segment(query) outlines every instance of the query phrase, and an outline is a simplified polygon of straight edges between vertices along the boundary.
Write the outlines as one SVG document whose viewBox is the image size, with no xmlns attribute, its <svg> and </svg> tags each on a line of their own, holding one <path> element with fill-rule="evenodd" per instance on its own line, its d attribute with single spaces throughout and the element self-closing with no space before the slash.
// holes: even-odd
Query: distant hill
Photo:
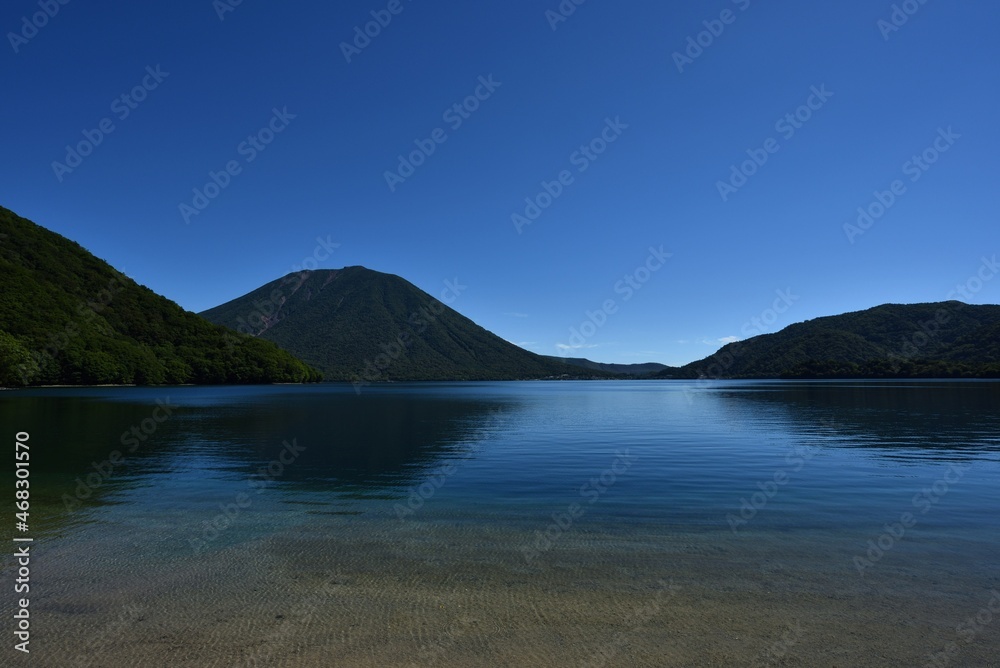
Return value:
<svg viewBox="0 0 1000 668">
<path fill-rule="evenodd" d="M 601 371 L 587 371 L 539 356 L 505 341 L 398 276 L 357 266 L 336 270 L 302 271 L 267 284 L 248 294 L 200 314 L 209 320 L 276 343 L 322 371 L 327 380 L 345 380 L 362 383 L 392 380 L 493 380 L 609 376 Z"/>
<path fill-rule="evenodd" d="M 907 305 L 888 304 L 861 311 L 819 318 L 791 325 L 776 333 L 763 335 L 727 345 L 711 356 L 680 368 L 682 377 L 764 378 L 883 377 L 1000 377 L 1000 305 L 969 305 L 956 301 L 945 302 Z M 662 372 L 656 377 L 668 377 L 672 372 Z"/>
<path fill-rule="evenodd" d="M 212 324 L 138 284 L 73 242 L 0 206 L 0 386 L 16 386 L 36 384 L 199 384 L 293 382 L 320 379 L 317 372 L 271 343 L 240 337 L 234 332 Z"/>
<path fill-rule="evenodd" d="M 343 380 L 361 383 L 408 380 L 503 380 L 557 378 L 699 378 L 1000 377 L 1000 305 L 966 305 L 958 301 L 907 305 L 892 304 L 791 325 L 778 332 L 727 345 L 712 356 L 677 369 L 658 364 L 603 364 L 584 359 L 536 355 L 501 339 L 398 276 L 358 267 L 293 273 L 198 316 L 128 278 L 75 243 L 0 207 L 0 386 L 51 384 L 120 384 L 253 383 Z"/>
<path fill-rule="evenodd" d="M 553 356 L 542 356 L 553 361 L 590 370 L 606 372 L 612 374 L 638 378 L 644 377 L 663 372 L 668 373 L 678 369 L 659 363 L 619 364 L 601 363 L 582 358 L 573 358 Z"/>
</svg>

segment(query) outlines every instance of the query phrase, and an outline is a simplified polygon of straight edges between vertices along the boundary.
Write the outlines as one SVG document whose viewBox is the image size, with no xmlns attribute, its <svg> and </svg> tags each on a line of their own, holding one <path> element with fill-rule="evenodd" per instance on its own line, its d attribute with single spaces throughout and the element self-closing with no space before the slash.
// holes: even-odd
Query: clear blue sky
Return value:
<svg viewBox="0 0 1000 668">
<path fill-rule="evenodd" d="M 998 251 L 998 4 L 907 3 L 917 10 L 896 28 L 891 1 L 586 1 L 562 22 L 545 13 L 560 2 L 425 3 L 423 0 L 282 3 L 246 0 L 219 18 L 225 2 L 67 3 L 36 32 L 24 26 L 40 10 L 38 0 L 8 0 L 0 11 L 0 71 L 6 92 L 0 125 L 0 204 L 73 239 L 135 279 L 194 312 L 216 306 L 282 275 L 314 255 L 318 238 L 340 244 L 319 268 L 361 265 L 396 274 L 437 296 L 448 279 L 468 286 L 451 306 L 502 337 L 542 354 L 572 354 L 612 362 L 658 361 L 676 365 L 713 353 L 727 339 L 755 331 L 755 316 L 772 321 L 766 332 L 802 320 L 887 303 L 942 301 Z M 418 141 L 446 137 L 422 165 L 390 190 L 385 176 Z M 844 227 L 898 179 L 899 196 L 852 244 Z M 179 207 L 233 160 L 237 173 L 198 215 L 182 216 Z M 343 44 L 373 13 L 402 10 L 347 62 Z M 511 221 L 565 169 L 563 190 L 530 226 Z M 627 301 L 631 288 L 618 282 L 648 262 L 651 246 L 673 254 Z M 734 191 L 719 192 L 732 167 L 748 159 L 748 149 L 768 161 Z M 243 141 L 272 122 L 274 108 L 295 115 L 261 152 Z M 88 141 L 82 132 L 102 141 L 69 173 L 66 146 Z M 1000 279 L 984 281 L 964 302 L 997 303 Z M 572 338 L 571 330 L 614 299 L 603 324 Z M 575 151 L 604 135 L 614 139 L 595 160 Z M 444 113 L 479 90 L 467 118 Z M 778 290 L 792 290 L 791 306 L 769 315 Z M 906 162 L 930 148 L 927 171 Z M 688 63 L 673 55 L 701 39 Z M 781 120 L 798 110 L 797 128 Z"/>
</svg>

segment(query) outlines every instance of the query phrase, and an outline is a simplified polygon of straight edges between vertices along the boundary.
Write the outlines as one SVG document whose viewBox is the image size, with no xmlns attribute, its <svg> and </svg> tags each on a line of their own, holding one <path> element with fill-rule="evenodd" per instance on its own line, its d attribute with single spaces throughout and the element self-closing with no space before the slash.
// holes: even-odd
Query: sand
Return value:
<svg viewBox="0 0 1000 668">
<path fill-rule="evenodd" d="M 601 666 L 926 666 L 930 655 L 956 643 L 947 666 L 1000 666 L 1000 610 L 969 639 L 955 628 L 988 606 L 992 590 L 1000 590 L 1000 575 L 994 570 L 977 579 L 958 549 L 915 568 L 904 552 L 889 555 L 862 578 L 851 570 L 850 546 L 822 537 L 783 544 L 767 534 L 736 536 L 720 532 L 616 535 L 580 527 L 560 537 L 553 548 L 528 564 L 517 548 L 525 539 L 525 532 L 508 527 L 322 516 L 315 523 L 197 555 L 169 550 L 178 543 L 166 530 L 162 545 L 129 544 L 127 530 L 110 540 L 84 531 L 79 538 L 38 543 L 33 564 L 32 653 L 6 665 L 65 666 L 289 666 L 594 667 Z"/>
</svg>

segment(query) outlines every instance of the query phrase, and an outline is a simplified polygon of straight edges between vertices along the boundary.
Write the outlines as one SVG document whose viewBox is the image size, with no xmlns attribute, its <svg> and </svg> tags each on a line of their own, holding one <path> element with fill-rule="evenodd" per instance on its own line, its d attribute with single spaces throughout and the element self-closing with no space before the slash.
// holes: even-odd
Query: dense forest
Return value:
<svg viewBox="0 0 1000 668">
<path fill-rule="evenodd" d="M 815 319 L 791 325 L 774 334 L 767 334 L 727 345 L 711 356 L 678 369 L 661 372 L 657 377 L 690 378 L 949 378 L 1000 377 L 1000 305 L 969 305 L 956 301 L 907 305 L 888 304 L 861 311 Z"/>
<path fill-rule="evenodd" d="M 55 384 L 199 384 L 301 382 L 320 380 L 320 373 L 269 342 L 255 339 L 212 324 L 138 284 L 75 243 L 0 207 L 0 386 Z"/>
</svg>

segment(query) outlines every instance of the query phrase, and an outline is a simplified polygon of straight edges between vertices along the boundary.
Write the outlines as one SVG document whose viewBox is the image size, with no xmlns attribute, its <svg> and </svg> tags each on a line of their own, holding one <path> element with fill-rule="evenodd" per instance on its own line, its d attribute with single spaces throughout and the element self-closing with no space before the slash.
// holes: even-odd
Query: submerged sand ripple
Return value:
<svg viewBox="0 0 1000 668">
<path fill-rule="evenodd" d="M 94 535 L 38 545 L 31 662 L 32 666 L 302 666 L 484 666 L 921 666 L 947 643 L 961 640 L 954 627 L 983 607 L 1000 584 L 996 572 L 983 581 L 964 580 L 977 569 L 954 554 L 909 570 L 904 555 L 861 578 L 850 572 L 850 555 L 835 541 L 797 539 L 793 545 L 775 544 L 773 536 L 735 538 L 719 533 L 638 535 L 575 530 L 529 565 L 517 549 L 524 532 L 498 526 L 330 517 L 313 524 L 204 554 L 141 554 L 142 547 L 132 546 L 130 556 Z M 998 666 L 1000 615 L 969 643 L 962 642 L 950 666 Z"/>
</svg>

